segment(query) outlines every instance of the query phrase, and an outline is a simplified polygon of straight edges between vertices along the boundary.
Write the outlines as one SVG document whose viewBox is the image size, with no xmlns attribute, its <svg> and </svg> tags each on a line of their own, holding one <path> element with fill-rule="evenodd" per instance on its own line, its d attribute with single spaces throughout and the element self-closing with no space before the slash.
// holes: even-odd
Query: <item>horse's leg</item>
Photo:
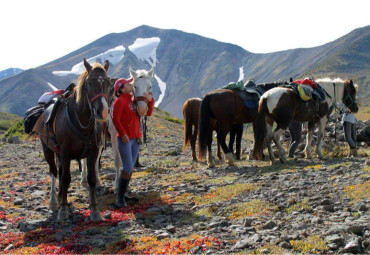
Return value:
<svg viewBox="0 0 370 255">
<path fill-rule="evenodd" d="M 96 183 L 96 187 L 100 187 L 102 186 L 99 176 L 100 165 L 100 161 L 103 149 L 103 146 L 100 146 L 99 149 L 98 157 L 97 157 L 95 165 L 95 169 Z"/>
<path fill-rule="evenodd" d="M 116 172 L 115 178 L 114 193 L 116 194 L 118 190 L 118 186 L 119 182 L 121 167 L 121 160 L 118 148 L 117 139 L 116 133 L 117 134 L 116 130 L 113 130 L 109 133 L 111 133 L 111 141 L 114 159 L 114 163 Z"/>
<path fill-rule="evenodd" d="M 66 157 L 61 154 L 60 159 L 60 163 L 61 167 L 59 171 L 60 174 L 59 179 L 59 189 L 60 205 L 58 213 L 58 219 L 59 221 L 63 221 L 67 219 L 69 215 L 68 208 L 68 204 L 67 195 L 69 186 L 71 181 L 70 166 L 70 159 Z"/>
<path fill-rule="evenodd" d="M 197 134 L 198 132 L 196 127 L 195 126 L 193 133 L 191 135 L 191 142 L 190 140 L 191 145 L 192 155 L 193 161 L 197 161 L 196 152 L 196 146 Z"/>
<path fill-rule="evenodd" d="M 305 151 L 306 159 L 310 159 L 312 158 L 311 149 L 311 145 L 313 136 L 314 124 L 313 122 L 308 122 L 308 129 L 306 139 L 306 144 Z"/>
<path fill-rule="evenodd" d="M 222 160 L 221 150 L 219 141 L 217 141 L 217 156 L 219 160 Z"/>
<path fill-rule="evenodd" d="M 283 147 L 280 142 L 280 138 L 282 135 L 284 131 L 284 130 L 280 128 L 276 128 L 278 129 L 274 131 L 273 134 L 272 138 L 273 138 L 275 145 L 276 145 L 279 152 L 279 157 L 281 162 L 285 164 L 287 160 L 286 159 L 286 153 Z"/>
<path fill-rule="evenodd" d="M 93 221 L 102 221 L 102 218 L 99 210 L 97 206 L 96 197 L 96 186 L 97 182 L 96 175 L 97 170 L 96 168 L 99 157 L 100 153 L 99 155 L 100 148 L 98 148 L 98 150 L 96 154 L 89 157 L 87 157 L 88 178 L 89 188 L 89 195 L 90 211 L 91 209 L 90 215 L 90 219 Z"/>
<path fill-rule="evenodd" d="M 232 153 L 227 146 L 225 142 L 226 137 L 227 133 L 228 133 L 224 127 L 223 127 L 219 129 L 217 133 L 217 139 L 220 144 L 221 147 L 225 155 L 225 161 L 231 166 L 235 165 L 235 161 Z"/>
<path fill-rule="evenodd" d="M 81 162 L 81 186 L 85 187 L 83 188 L 88 188 L 87 175 L 87 168 L 86 159 L 82 159 Z"/>
<path fill-rule="evenodd" d="M 275 164 L 275 157 L 272 148 L 272 136 L 273 138 L 272 129 L 272 125 L 266 122 L 266 134 L 265 143 L 268 149 L 269 157 L 270 160 L 272 164 Z"/>
<path fill-rule="evenodd" d="M 325 157 L 322 152 L 322 146 L 324 134 L 325 128 L 327 121 L 327 116 L 325 115 L 324 117 L 320 119 L 319 123 L 318 138 L 316 150 L 317 153 L 319 158 L 322 159 L 326 158 Z"/>
<path fill-rule="evenodd" d="M 58 202 L 56 196 L 56 185 L 57 169 L 54 157 L 54 152 L 46 147 L 46 146 L 42 141 L 42 145 L 44 153 L 45 158 L 49 166 L 49 172 L 51 179 L 50 196 L 49 205 L 49 209 L 55 212 L 58 208 Z"/>
<path fill-rule="evenodd" d="M 207 138 L 207 147 L 208 151 L 207 156 L 207 163 L 209 168 L 214 168 L 215 166 L 214 160 L 213 159 L 211 145 L 212 147 L 212 133 L 213 133 L 212 131 L 208 131 Z"/>
<path fill-rule="evenodd" d="M 236 160 L 240 160 L 241 156 L 241 143 L 243 132 L 243 124 L 236 124 L 236 130 L 237 128 L 236 133 Z"/>
</svg>

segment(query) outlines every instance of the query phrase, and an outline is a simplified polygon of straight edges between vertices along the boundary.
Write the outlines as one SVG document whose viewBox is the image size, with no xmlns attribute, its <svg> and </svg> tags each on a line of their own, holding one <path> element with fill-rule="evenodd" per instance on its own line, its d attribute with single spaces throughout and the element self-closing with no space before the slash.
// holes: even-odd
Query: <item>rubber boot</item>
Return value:
<svg viewBox="0 0 370 255">
<path fill-rule="evenodd" d="M 130 173 L 127 173 L 122 171 L 120 177 L 118 187 L 117 198 L 116 203 L 116 207 L 121 208 L 126 207 L 127 205 L 125 199 L 125 194 L 128 188 L 128 187 L 130 180 Z"/>
<path fill-rule="evenodd" d="M 141 163 L 140 165 L 139 158 L 139 154 L 138 156 L 134 166 L 138 168 L 144 167 Z"/>
<path fill-rule="evenodd" d="M 126 190 L 125 196 L 125 200 L 127 201 L 138 202 L 139 200 L 137 197 L 129 196 L 127 191 Z M 130 175 L 129 180 L 131 180 L 132 174 L 131 172 Z"/>
</svg>

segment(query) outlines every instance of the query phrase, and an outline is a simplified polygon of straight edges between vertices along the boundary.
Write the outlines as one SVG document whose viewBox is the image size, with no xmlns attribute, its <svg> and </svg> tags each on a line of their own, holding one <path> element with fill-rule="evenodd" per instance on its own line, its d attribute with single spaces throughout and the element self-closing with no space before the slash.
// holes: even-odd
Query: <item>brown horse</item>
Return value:
<svg viewBox="0 0 370 255">
<path fill-rule="evenodd" d="M 191 147 L 193 161 L 197 161 L 196 152 L 196 142 L 198 134 L 199 121 L 200 109 L 202 98 L 190 98 L 185 102 L 183 106 L 184 128 L 184 142 L 183 151 L 185 151 L 190 143 Z M 230 136 L 229 147 L 230 151 L 233 151 L 233 145 L 236 136 L 236 159 L 240 160 L 241 147 L 241 143 L 243 128 L 243 124 L 234 124 L 230 132 Z M 217 142 L 217 155 L 218 159 L 222 159 L 220 148 L 220 144 Z M 213 120 L 210 126 L 212 130 L 216 130 L 216 124 Z"/>
<path fill-rule="evenodd" d="M 75 159 L 79 161 L 86 158 L 88 171 L 89 197 L 89 202 L 91 211 L 90 216 L 91 220 L 98 221 L 102 220 L 100 212 L 97 206 L 96 197 L 96 164 L 99 155 L 99 151 L 102 141 L 103 123 L 108 119 L 108 104 L 112 83 L 107 73 L 109 66 L 108 60 L 103 65 L 97 64 L 91 66 L 84 58 L 84 65 L 86 69 L 80 76 L 78 80 L 78 84 L 71 95 L 63 101 L 56 113 L 54 121 L 50 125 L 44 124 L 39 134 L 43 149 L 45 158 L 49 166 L 50 175 L 52 179 L 49 205 L 49 209 L 54 210 L 58 210 L 58 203 L 56 197 L 55 183 L 59 170 L 59 188 L 58 199 L 59 203 L 58 220 L 62 221 L 68 218 L 67 193 L 71 181 L 70 164 L 71 160 Z"/>
<path fill-rule="evenodd" d="M 220 144 L 229 165 L 234 165 L 234 159 L 230 150 L 226 145 L 225 140 L 226 136 L 232 128 L 233 124 L 253 123 L 253 128 L 255 131 L 255 124 L 254 122 L 257 116 L 258 110 L 257 108 L 247 108 L 242 99 L 237 94 L 235 91 L 228 89 L 218 89 L 208 93 L 202 100 L 200 114 L 199 137 L 199 157 L 204 159 L 207 147 L 208 149 L 207 163 L 209 167 L 214 167 L 213 159 L 211 155 L 212 133 L 210 128 L 213 120 L 217 122 L 216 130 L 217 134 L 217 140 Z M 260 90 L 265 91 L 283 84 L 287 84 L 287 82 L 275 82 L 256 85 Z"/>
<path fill-rule="evenodd" d="M 307 158 L 311 158 L 311 148 L 312 136 L 315 125 L 315 123 L 319 123 L 318 139 L 316 151 L 320 158 L 324 158 L 321 148 L 326 123 L 332 107 L 341 102 L 347 106 L 353 112 L 357 112 L 358 108 L 356 100 L 357 89 L 351 80 L 343 81 L 339 79 L 333 80 L 316 80 L 316 83 L 320 84 L 328 96 L 319 102 L 312 100 L 304 101 L 300 100 L 294 90 L 289 88 L 274 88 L 263 94 L 259 102 L 258 117 L 256 123 L 255 141 L 253 153 L 255 158 L 261 160 L 263 159 L 263 145 L 267 142 L 270 160 L 274 165 L 275 161 L 271 146 L 271 140 L 273 140 L 277 147 L 279 152 L 279 158 L 282 163 L 286 162 L 285 150 L 280 143 L 280 137 L 283 131 L 288 127 L 290 122 L 294 120 L 301 122 L 308 122 L 308 128 L 305 152 Z M 278 123 L 275 129 L 272 133 L 272 126 L 274 122 Z"/>
</svg>

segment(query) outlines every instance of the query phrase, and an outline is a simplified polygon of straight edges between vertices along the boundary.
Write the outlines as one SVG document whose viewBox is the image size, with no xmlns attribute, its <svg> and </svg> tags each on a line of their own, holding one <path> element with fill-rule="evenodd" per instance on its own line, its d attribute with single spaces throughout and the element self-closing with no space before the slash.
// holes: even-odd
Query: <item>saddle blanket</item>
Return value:
<svg viewBox="0 0 370 255">
<path fill-rule="evenodd" d="M 255 83 L 251 81 L 249 81 L 244 84 L 243 81 L 239 81 L 235 83 L 232 82 L 227 85 L 222 87 L 222 89 L 229 89 L 234 91 L 240 98 L 248 109 L 256 109 L 258 108 L 258 104 L 260 97 L 263 93 L 263 91 L 255 85 Z"/>
</svg>

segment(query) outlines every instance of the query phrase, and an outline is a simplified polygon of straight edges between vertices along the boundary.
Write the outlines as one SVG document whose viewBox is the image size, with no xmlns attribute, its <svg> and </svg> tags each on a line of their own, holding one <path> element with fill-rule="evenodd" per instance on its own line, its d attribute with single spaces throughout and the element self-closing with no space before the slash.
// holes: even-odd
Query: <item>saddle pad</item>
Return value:
<svg viewBox="0 0 370 255">
<path fill-rule="evenodd" d="M 300 97 L 303 101 L 307 101 L 311 99 L 312 97 L 312 91 L 313 91 L 312 87 L 305 85 L 298 84 L 297 89 Z"/>
</svg>

